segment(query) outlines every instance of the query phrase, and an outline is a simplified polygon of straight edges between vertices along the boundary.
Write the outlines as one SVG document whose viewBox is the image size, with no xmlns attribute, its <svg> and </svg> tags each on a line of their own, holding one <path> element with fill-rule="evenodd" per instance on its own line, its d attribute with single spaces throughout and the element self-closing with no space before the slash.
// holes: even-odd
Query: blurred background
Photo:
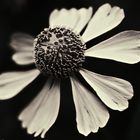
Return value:
<svg viewBox="0 0 140 140">
<path fill-rule="evenodd" d="M 64 7 L 68 8 L 77 7 L 75 8 L 87 7 L 92 6 L 95 12 L 99 6 L 105 3 L 109 3 L 112 5 L 116 5 L 124 9 L 126 17 L 123 21 L 118 27 L 107 33 L 89 42 L 88 45 L 90 47 L 122 31 L 131 29 L 136 30 L 140 30 L 140 19 L 139 15 L 140 11 L 139 4 L 139 0 L 128 0 L 130 1 L 122 0 L 119 1 L 115 0 L 1 0 L 0 3 L 0 73 L 7 71 L 16 70 L 20 70 L 29 69 L 34 66 L 23 67 L 25 66 L 17 66 L 11 59 L 11 55 L 13 54 L 13 50 L 9 46 L 10 37 L 13 33 L 18 32 L 22 32 L 30 34 L 35 36 L 46 27 L 48 27 L 48 18 L 51 11 L 56 8 L 59 9 Z M 140 95 L 140 76 L 139 72 L 140 70 L 139 63 L 134 65 L 130 65 L 116 62 L 109 60 L 105 60 L 89 58 L 88 57 L 87 62 L 84 66 L 93 71 L 102 74 L 111 75 L 117 77 L 122 78 L 131 82 L 133 86 L 134 90 L 134 96 L 132 100 L 130 100 L 129 108 L 123 112 L 113 111 L 110 108 L 109 110 L 111 118 L 105 128 L 100 129 L 98 133 L 94 134 L 93 133 L 86 137 L 78 133 L 76 126 L 75 115 L 75 111 L 71 93 L 71 90 L 67 90 L 70 86 L 69 80 L 65 79 L 62 83 L 61 90 L 61 105 L 59 114 L 58 118 L 56 122 L 51 129 L 47 132 L 45 140 L 58 140 L 56 139 L 65 140 L 139 140 L 140 138 Z M 43 77 L 36 80 L 21 92 L 15 97 L 9 100 L 0 101 L 0 140 L 40 140 L 40 137 L 34 138 L 33 136 L 26 133 L 26 130 L 21 128 L 21 123 L 17 119 L 17 117 L 20 112 L 33 98 L 39 91 L 41 87 L 38 86 L 39 82 L 43 84 Z"/>
</svg>

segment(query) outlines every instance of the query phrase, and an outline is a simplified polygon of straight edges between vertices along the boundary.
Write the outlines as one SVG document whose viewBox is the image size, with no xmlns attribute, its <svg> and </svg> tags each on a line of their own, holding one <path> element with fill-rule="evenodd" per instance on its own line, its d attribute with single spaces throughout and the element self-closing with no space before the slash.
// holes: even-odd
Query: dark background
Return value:
<svg viewBox="0 0 140 140">
<path fill-rule="evenodd" d="M 121 7 L 125 10 L 125 14 L 126 16 L 122 23 L 118 27 L 107 33 L 99 37 L 88 43 L 88 46 L 91 46 L 103 40 L 108 38 L 117 33 L 121 31 L 132 29 L 135 30 L 140 30 L 140 19 L 139 15 L 140 11 L 139 4 L 139 0 L 1 0 L 0 3 L 0 73 L 5 71 L 16 70 L 20 70 L 29 69 L 30 67 L 18 66 L 13 62 L 12 62 L 10 57 L 13 53 L 13 51 L 8 45 L 10 39 L 10 35 L 15 32 L 23 32 L 31 34 L 35 36 L 41 31 L 42 31 L 44 27 L 48 27 L 48 18 L 51 11 L 56 8 L 69 8 L 76 7 L 76 8 L 93 6 L 95 12 L 99 6 L 107 2 Z M 129 103 L 129 108 L 123 112 L 113 111 L 110 108 L 109 110 L 111 118 L 105 128 L 100 129 L 98 133 L 95 134 L 93 133 L 86 137 L 78 133 L 76 126 L 75 115 L 75 111 L 71 93 L 69 82 L 67 79 L 62 82 L 61 93 L 61 105 L 59 114 L 58 118 L 56 122 L 46 134 L 46 140 L 58 140 L 56 139 L 65 140 L 139 140 L 140 138 L 140 96 L 140 81 L 139 70 L 140 72 L 139 64 L 132 65 L 114 62 L 114 61 L 89 58 L 88 57 L 87 62 L 84 66 L 93 71 L 99 73 L 113 76 L 122 78 L 131 82 L 133 86 L 134 90 L 134 95 L 133 99 Z M 34 81 L 31 85 L 26 88 L 15 97 L 9 100 L 0 101 L 0 140 L 40 140 L 40 137 L 35 138 L 31 135 L 28 135 L 25 130 L 21 128 L 20 122 L 17 120 L 17 116 L 20 112 L 31 100 L 39 91 L 40 87 L 37 86 L 40 82 L 43 83 L 43 78 L 41 77 Z"/>
</svg>

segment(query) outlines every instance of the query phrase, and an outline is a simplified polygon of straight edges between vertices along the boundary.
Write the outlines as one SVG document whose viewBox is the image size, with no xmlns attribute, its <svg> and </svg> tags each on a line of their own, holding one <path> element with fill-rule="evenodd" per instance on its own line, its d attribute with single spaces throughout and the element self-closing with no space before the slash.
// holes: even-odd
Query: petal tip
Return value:
<svg viewBox="0 0 140 140">
<path fill-rule="evenodd" d="M 99 7 L 99 8 L 103 7 L 107 8 L 111 8 L 111 7 L 110 3 L 106 3 Z"/>
</svg>

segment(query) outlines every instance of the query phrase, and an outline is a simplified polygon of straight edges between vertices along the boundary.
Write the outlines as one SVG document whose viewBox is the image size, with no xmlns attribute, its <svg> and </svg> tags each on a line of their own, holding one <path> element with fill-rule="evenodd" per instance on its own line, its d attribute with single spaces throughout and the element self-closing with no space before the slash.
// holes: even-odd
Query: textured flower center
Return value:
<svg viewBox="0 0 140 140">
<path fill-rule="evenodd" d="M 86 48 L 85 44 L 81 41 L 80 36 L 81 35 L 76 35 L 75 33 L 68 29 L 56 27 L 57 28 L 46 28 L 39 34 L 35 40 L 34 45 L 34 52 L 35 64 L 38 69 L 43 73 L 45 74 L 49 74 L 55 77 L 60 78 L 65 78 L 69 76 L 72 72 L 78 71 L 85 59 L 84 52 L 84 51 Z"/>
</svg>

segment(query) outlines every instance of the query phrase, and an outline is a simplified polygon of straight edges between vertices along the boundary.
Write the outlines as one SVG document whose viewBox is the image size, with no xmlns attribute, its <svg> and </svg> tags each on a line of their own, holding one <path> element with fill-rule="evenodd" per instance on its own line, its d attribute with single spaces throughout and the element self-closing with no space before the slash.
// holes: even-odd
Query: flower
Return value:
<svg viewBox="0 0 140 140">
<path fill-rule="evenodd" d="M 105 126 L 109 118 L 109 113 L 106 106 L 114 110 L 122 111 L 128 108 L 128 100 L 132 98 L 133 94 L 133 89 L 131 85 L 128 81 L 119 78 L 98 74 L 81 67 L 84 62 L 85 64 L 85 57 L 93 57 L 107 59 L 130 64 L 136 63 L 140 61 L 140 32 L 132 30 L 122 32 L 86 50 L 86 43 L 91 40 L 118 26 L 124 17 L 124 11 L 116 6 L 113 7 L 109 4 L 103 4 L 98 10 L 92 17 L 92 7 L 86 8 L 82 8 L 78 10 L 74 8 L 67 10 L 68 9 L 55 10 L 50 14 L 49 21 L 50 28 L 46 28 L 35 38 L 27 34 L 19 33 L 13 35 L 10 43 L 15 52 L 12 58 L 18 65 L 24 65 L 35 64 L 37 68 L 26 71 L 18 71 L 2 73 L 0 76 L 0 99 L 2 100 L 11 98 L 16 95 L 36 78 L 41 74 L 46 75 L 48 77 L 47 81 L 42 89 L 35 99 L 22 111 L 18 118 L 22 121 L 22 127 L 27 128 L 27 132 L 36 136 L 40 135 L 44 139 L 45 134 L 54 123 L 58 115 L 60 103 L 60 79 L 66 78 L 70 78 L 74 103 L 75 104 L 77 128 L 80 133 L 86 136 L 92 132 L 97 132 L 99 128 L 101 128 Z M 87 82 L 95 91 L 99 98 L 98 98 L 80 82 L 76 76 L 75 72 L 79 72 Z M 87 27 L 82 35 L 79 34 L 87 24 Z"/>
</svg>

